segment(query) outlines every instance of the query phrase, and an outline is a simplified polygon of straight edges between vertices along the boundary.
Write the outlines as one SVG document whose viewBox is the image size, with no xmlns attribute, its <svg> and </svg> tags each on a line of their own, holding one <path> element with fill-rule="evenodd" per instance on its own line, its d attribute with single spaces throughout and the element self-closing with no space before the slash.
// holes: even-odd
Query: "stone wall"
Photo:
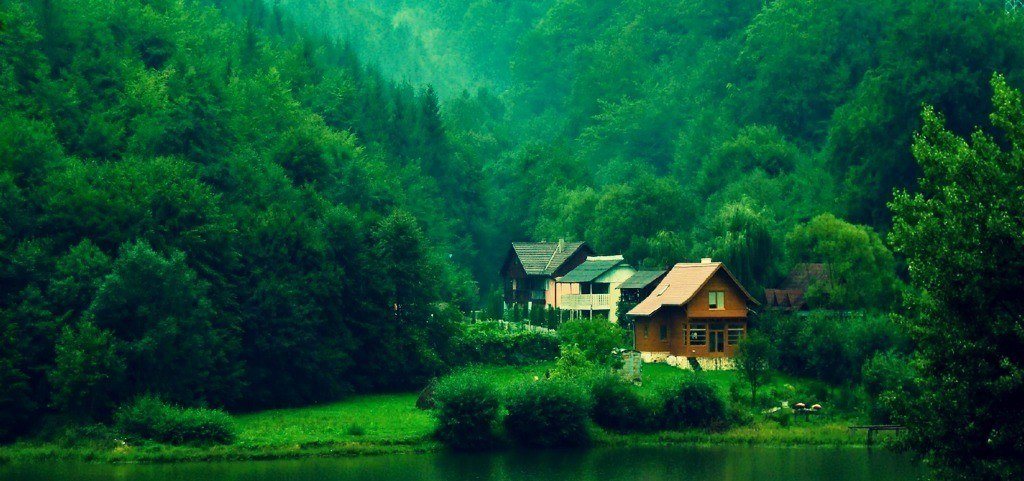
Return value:
<svg viewBox="0 0 1024 481">
<path fill-rule="evenodd" d="M 642 358 L 645 363 L 664 363 L 677 368 L 689 370 L 693 368 L 686 356 L 674 356 L 667 352 L 642 352 Z M 703 370 L 709 371 L 726 370 L 732 370 L 736 369 L 735 364 L 731 358 L 724 358 L 718 357 L 714 358 L 704 357 L 697 357 L 696 360 Z"/>
</svg>

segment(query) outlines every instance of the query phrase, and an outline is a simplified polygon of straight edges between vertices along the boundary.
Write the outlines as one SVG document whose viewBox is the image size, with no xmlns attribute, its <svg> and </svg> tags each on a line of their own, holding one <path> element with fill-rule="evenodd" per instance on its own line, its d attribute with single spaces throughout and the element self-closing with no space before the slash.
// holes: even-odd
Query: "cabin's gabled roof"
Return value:
<svg viewBox="0 0 1024 481">
<path fill-rule="evenodd" d="M 548 276 L 552 275 L 571 257 L 578 251 L 582 249 L 591 250 L 584 242 L 513 242 L 509 256 L 513 255 L 518 259 L 527 275 L 543 275 Z"/>
<path fill-rule="evenodd" d="M 681 263 L 674 266 L 649 296 L 628 312 L 629 315 L 640 316 L 648 316 L 665 306 L 682 306 L 689 302 L 719 271 L 725 272 L 746 298 L 755 305 L 760 304 L 743 287 L 725 266 L 719 262 L 711 262 L 709 263 Z"/>
<path fill-rule="evenodd" d="M 785 290 L 797 290 L 806 291 L 811 285 L 819 282 L 828 281 L 829 277 L 828 265 L 821 263 L 801 263 L 794 266 L 782 284 L 780 289 Z"/>
<path fill-rule="evenodd" d="M 812 285 L 823 282 L 829 282 L 829 270 L 827 264 L 817 263 L 802 263 L 794 266 L 779 289 L 765 289 L 765 303 L 768 308 L 787 310 L 801 310 L 807 307 L 805 299 L 806 292 Z"/>
<path fill-rule="evenodd" d="M 661 270 L 644 270 L 638 271 L 631 277 L 622 283 L 619 287 L 621 289 L 642 289 L 658 281 L 668 272 L 665 268 Z"/>
<path fill-rule="evenodd" d="M 588 257 L 586 261 L 559 279 L 558 282 L 563 283 L 582 283 L 591 282 L 617 266 L 629 266 L 620 254 L 619 256 L 594 257 Z"/>
</svg>

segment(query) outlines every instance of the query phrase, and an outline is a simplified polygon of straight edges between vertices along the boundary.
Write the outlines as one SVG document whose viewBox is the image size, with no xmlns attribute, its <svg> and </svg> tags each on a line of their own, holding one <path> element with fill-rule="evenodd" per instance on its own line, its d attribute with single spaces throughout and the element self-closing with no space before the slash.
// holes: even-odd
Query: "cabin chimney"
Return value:
<svg viewBox="0 0 1024 481">
<path fill-rule="evenodd" d="M 560 238 L 558 242 L 557 248 L 557 252 L 561 252 L 564 250 L 565 244 L 565 240 L 564 238 Z"/>
<path fill-rule="evenodd" d="M 702 258 L 701 260 L 701 264 L 711 264 L 712 262 L 712 258 Z"/>
</svg>

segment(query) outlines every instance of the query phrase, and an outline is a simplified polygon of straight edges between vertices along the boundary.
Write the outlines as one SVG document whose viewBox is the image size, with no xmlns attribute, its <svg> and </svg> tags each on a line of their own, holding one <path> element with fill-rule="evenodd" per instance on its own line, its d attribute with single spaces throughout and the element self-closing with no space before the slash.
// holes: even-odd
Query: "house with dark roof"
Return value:
<svg viewBox="0 0 1024 481">
<path fill-rule="evenodd" d="M 621 293 L 621 302 L 633 304 L 637 304 L 650 295 L 656 287 L 669 271 L 666 269 L 658 269 L 656 270 L 640 270 L 636 272 L 628 279 L 619 286 Z"/>
<path fill-rule="evenodd" d="M 557 242 L 513 242 L 501 267 L 501 276 L 503 281 L 504 301 L 506 308 L 515 305 L 530 307 L 536 305 L 557 307 L 558 295 L 556 279 L 560 278 L 583 263 L 587 257 L 595 253 L 585 242 L 566 242 L 561 240 Z"/>
<path fill-rule="evenodd" d="M 806 301 L 807 291 L 813 286 L 829 282 L 831 278 L 827 264 L 817 263 L 802 263 L 794 266 L 786 278 L 778 288 L 770 289 L 765 289 L 765 307 L 770 310 L 776 310 L 790 312 L 805 312 L 811 310 Z"/>
<path fill-rule="evenodd" d="M 681 263 L 674 266 L 663 276 L 648 296 L 627 313 L 634 318 L 635 344 L 646 362 L 664 362 L 681 367 L 728 368 L 740 340 L 746 335 L 748 314 L 759 304 L 739 282 L 724 264 L 706 259 L 699 263 Z"/>
<path fill-rule="evenodd" d="M 597 316 L 603 317 L 614 323 L 618 322 L 618 306 L 620 298 L 620 285 L 637 273 L 624 259 L 620 254 L 615 256 L 590 256 L 580 265 L 557 280 L 558 292 L 557 308 L 570 312 L 570 317 L 579 316 L 593 318 Z"/>
</svg>

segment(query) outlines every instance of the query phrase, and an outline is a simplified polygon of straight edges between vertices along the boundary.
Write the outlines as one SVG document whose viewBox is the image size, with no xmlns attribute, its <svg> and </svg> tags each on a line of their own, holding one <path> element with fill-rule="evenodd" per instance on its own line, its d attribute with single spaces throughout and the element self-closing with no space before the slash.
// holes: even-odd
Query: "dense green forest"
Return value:
<svg viewBox="0 0 1024 481">
<path fill-rule="evenodd" d="M 743 280 L 758 287 L 775 283 L 791 263 L 818 255 L 788 247 L 785 239 L 795 227 L 824 213 L 884 234 L 891 223 L 887 204 L 895 189 L 913 188 L 920 173 L 909 150 L 925 103 L 945 113 L 954 132 L 965 134 L 988 123 L 991 74 L 1002 71 L 1013 85 L 1021 80 L 1024 32 L 1020 18 L 1004 13 L 1002 1 L 890 1 L 636 0 L 499 2 L 487 0 L 332 2 L 276 2 L 282 12 L 294 11 L 313 31 L 355 39 L 369 62 L 406 66 L 395 75 L 416 82 L 443 84 L 458 79 L 463 91 L 446 86 L 442 111 L 453 143 L 483 165 L 482 195 L 490 228 L 477 239 L 484 269 L 474 271 L 485 295 L 493 284 L 494 270 L 508 240 L 569 238 L 588 241 L 601 253 L 622 253 L 638 264 L 659 265 L 711 255 L 741 268 Z"/>
<path fill-rule="evenodd" d="M 1020 158 L 992 152 L 1019 146 L 1015 90 L 1024 84 L 1024 20 L 995 0 L 526 0 L 0 0 L 0 387 L 0 439 L 25 434 L 44 414 L 106 420 L 116 406 L 145 393 L 176 403 L 247 410 L 336 400 L 348 393 L 415 387 L 459 362 L 449 349 L 460 313 L 496 304 L 498 267 L 511 240 L 584 240 L 602 254 L 624 254 L 635 266 L 660 266 L 709 256 L 724 261 L 755 294 L 776 284 L 796 262 L 828 262 L 836 282 L 815 298 L 820 307 L 907 312 L 908 319 L 969 318 L 979 313 L 928 291 L 959 291 L 982 282 L 927 263 L 969 245 L 951 241 L 949 225 L 928 221 L 965 198 L 1006 199 L 990 191 L 944 200 L 942 159 L 992 156 L 985 169 Z M 1019 295 L 1020 266 L 1012 251 L 983 264 L 977 252 L 951 265 L 1009 269 L 1000 294 Z M 944 333 L 911 322 L 917 340 L 945 347 L 973 334 L 968 324 Z M 967 377 L 972 366 L 934 351 L 923 367 L 939 393 L 944 365 Z M 1002 364 L 1021 333 L 1006 326 L 995 353 L 972 345 L 991 366 Z M 939 411 L 947 424 L 914 433 L 957 439 L 954 411 Z M 970 152 L 956 141 L 981 138 L 975 130 L 1005 131 Z M 1020 178 L 999 177 L 1005 197 L 1020 192 Z M 1014 243 L 989 232 L 973 232 L 975 241 Z M 963 395 L 985 395 L 991 386 L 958 386 Z M 1012 328 L 1017 307 L 1000 304 Z"/>
</svg>

